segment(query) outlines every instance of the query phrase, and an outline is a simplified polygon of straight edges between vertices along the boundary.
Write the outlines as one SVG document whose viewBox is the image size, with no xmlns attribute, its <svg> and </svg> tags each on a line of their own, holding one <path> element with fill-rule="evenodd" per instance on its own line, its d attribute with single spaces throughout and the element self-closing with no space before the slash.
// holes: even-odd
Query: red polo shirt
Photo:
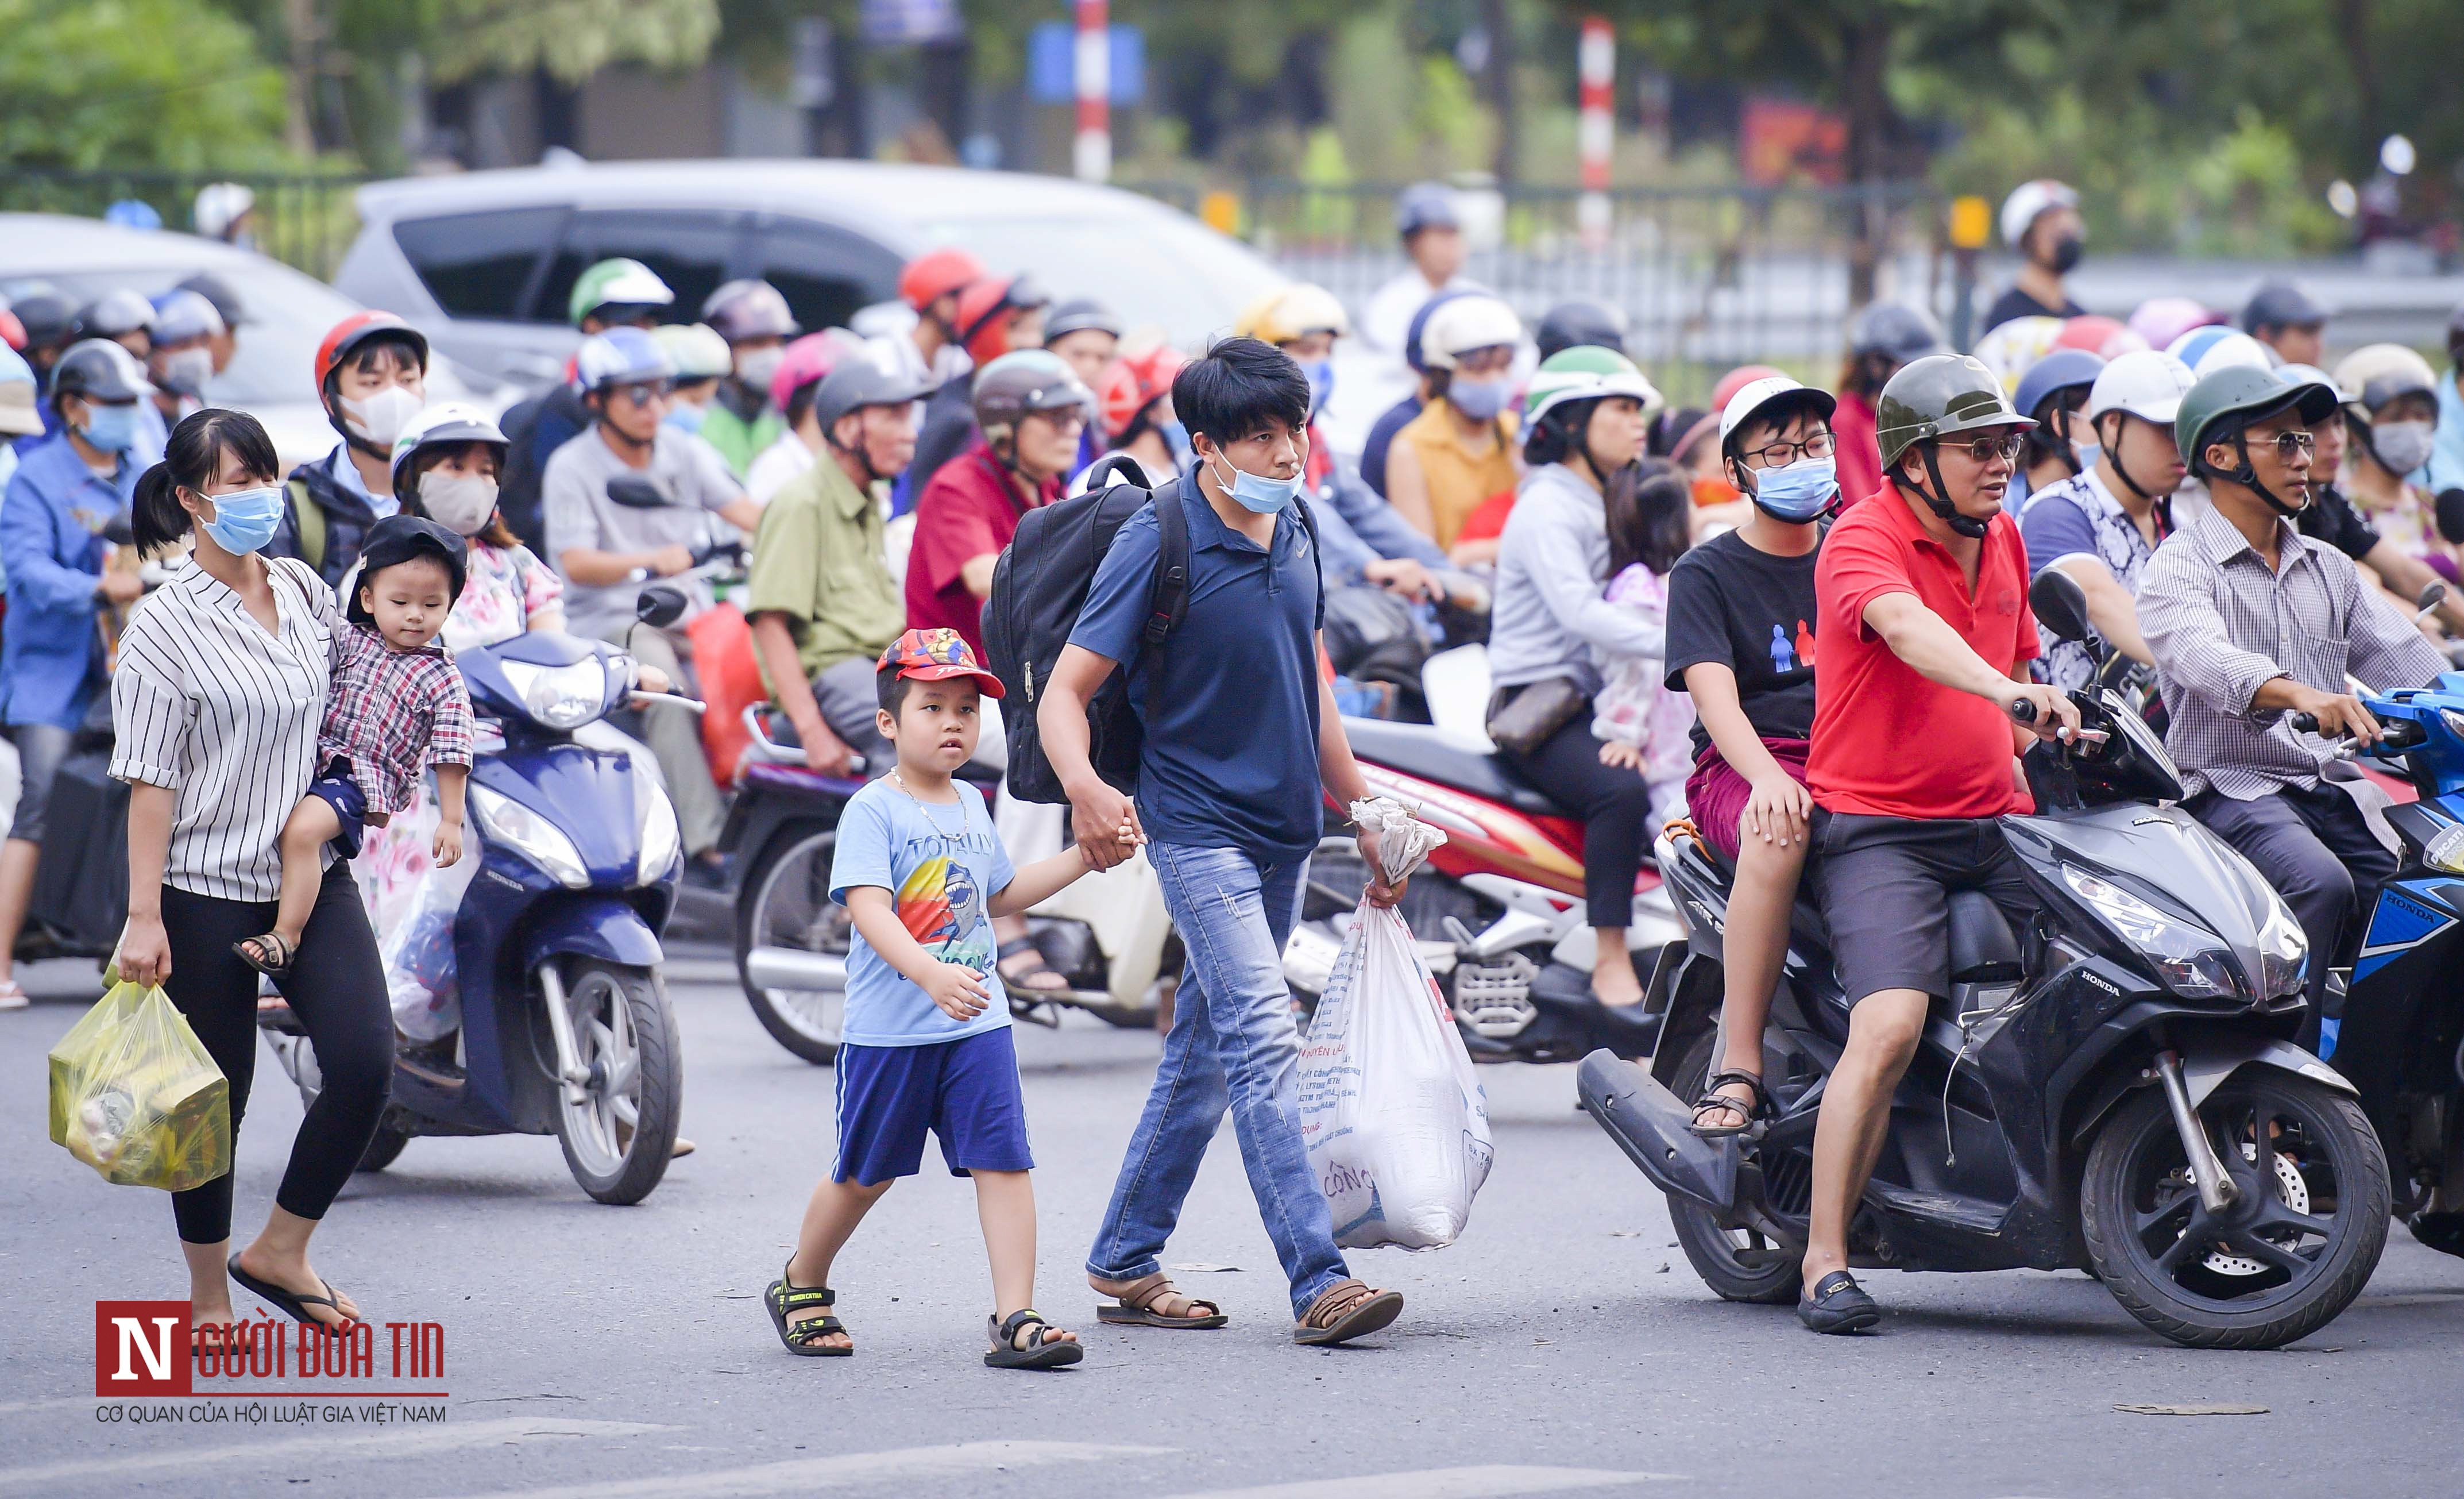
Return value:
<svg viewBox="0 0 2464 1499">
<path fill-rule="evenodd" d="M 1897 486 L 1887 482 L 1867 502 L 1854 505 L 1830 528 L 1815 573 L 1821 650 L 1815 662 L 1816 708 L 1808 764 L 1808 783 L 1817 805 L 1835 812 L 1922 819 L 1987 818 L 2028 807 L 2028 799 L 2013 786 L 2013 735 L 2007 716 L 1984 698 L 1933 683 L 1898 658 L 1862 619 L 1867 606 L 1889 593 L 1909 593 L 1951 626 L 1986 662 L 2002 672 L 2039 653 L 2035 623 L 2026 599 L 2027 558 L 2017 526 L 2008 514 L 1995 516 L 1983 541 L 1973 596 L 1957 559 L 1927 536 Z"/>
<path fill-rule="evenodd" d="M 981 659 L 984 649 L 980 630 L 981 603 L 967 588 L 960 571 L 973 558 L 998 554 L 1007 547 L 1027 509 L 1004 469 L 979 437 L 969 449 L 941 466 L 918 495 L 905 585 L 907 626 L 912 628 L 948 628 L 957 630 Z M 1046 485 L 1035 503 L 1041 505 L 1061 497 L 1058 480 Z"/>
</svg>

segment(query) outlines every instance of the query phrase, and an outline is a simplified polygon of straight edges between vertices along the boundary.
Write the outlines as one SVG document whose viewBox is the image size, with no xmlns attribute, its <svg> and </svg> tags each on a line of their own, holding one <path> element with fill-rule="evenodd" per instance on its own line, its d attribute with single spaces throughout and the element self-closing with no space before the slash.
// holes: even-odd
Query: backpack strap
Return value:
<svg viewBox="0 0 2464 1499">
<path fill-rule="evenodd" d="M 1185 480 L 1155 492 L 1155 502 L 1159 537 L 1159 548 L 1143 641 L 1150 657 L 1186 615 L 1191 567 L 1191 548 L 1183 491 Z"/>
<path fill-rule="evenodd" d="M 321 505 L 317 503 L 306 481 L 295 475 L 287 484 L 295 514 L 297 533 L 302 560 L 321 576 L 327 544 L 328 519 Z"/>
<path fill-rule="evenodd" d="M 1326 590 L 1324 582 L 1322 553 L 1317 526 L 1310 506 L 1305 496 L 1296 496 L 1294 502 L 1310 545 L 1317 584 L 1313 634 L 1322 629 L 1325 618 Z"/>
</svg>

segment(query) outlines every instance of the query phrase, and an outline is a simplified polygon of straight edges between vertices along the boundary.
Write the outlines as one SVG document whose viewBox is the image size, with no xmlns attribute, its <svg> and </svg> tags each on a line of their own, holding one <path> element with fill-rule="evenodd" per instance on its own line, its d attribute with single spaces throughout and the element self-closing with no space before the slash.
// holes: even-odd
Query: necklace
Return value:
<svg viewBox="0 0 2464 1499">
<path fill-rule="evenodd" d="M 888 778 L 923 811 L 929 826 L 947 844 L 963 844 L 966 832 L 966 810 L 962 801 L 956 805 L 959 822 L 959 828 L 955 833 L 941 826 L 934 809 L 935 804 L 928 803 L 918 796 L 908 786 L 899 771 L 894 767 Z"/>
</svg>

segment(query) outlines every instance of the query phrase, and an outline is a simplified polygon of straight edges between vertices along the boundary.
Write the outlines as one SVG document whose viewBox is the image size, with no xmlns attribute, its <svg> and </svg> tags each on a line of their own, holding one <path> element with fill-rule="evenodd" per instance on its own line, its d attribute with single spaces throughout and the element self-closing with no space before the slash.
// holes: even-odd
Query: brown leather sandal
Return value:
<svg viewBox="0 0 2464 1499">
<path fill-rule="evenodd" d="M 1331 1346 L 1383 1330 L 1395 1321 L 1404 1306 L 1400 1291 L 1373 1290 L 1357 1279 L 1344 1279 L 1328 1288 L 1312 1303 L 1296 1327 L 1295 1341 L 1308 1346 Z"/>
<path fill-rule="evenodd" d="M 1111 1283 L 1121 1287 L 1116 1292 L 1089 1278 L 1097 1291 L 1116 1297 L 1113 1304 L 1098 1306 L 1097 1320 L 1106 1323 L 1194 1330 L 1221 1328 L 1229 1320 L 1218 1304 L 1180 1293 L 1167 1274 L 1159 1271 L 1128 1283 Z M 1156 1303 L 1176 1297 L 1184 1309 L 1178 1314 L 1158 1310 Z"/>
</svg>

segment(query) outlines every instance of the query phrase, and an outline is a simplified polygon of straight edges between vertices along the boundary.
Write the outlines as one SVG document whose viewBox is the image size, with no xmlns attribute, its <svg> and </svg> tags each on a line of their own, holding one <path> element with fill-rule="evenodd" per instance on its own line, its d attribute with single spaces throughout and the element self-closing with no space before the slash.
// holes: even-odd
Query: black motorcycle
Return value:
<svg viewBox="0 0 2464 1499">
<path fill-rule="evenodd" d="M 2385 1248 L 2390 1188 L 2386 1158 L 2349 1082 L 2290 1041 L 2303 1020 L 2306 943 L 2289 910 L 2245 860 L 2171 804 L 2184 789 L 2162 745 L 2117 694 L 2074 694 L 2087 729 L 2107 737 L 2093 752 L 2039 743 L 2023 761 L 2039 811 L 2000 820 L 2042 910 L 2018 932 L 1982 892 L 1953 894 L 1948 918 L 1953 995 L 1936 1003 L 1894 1102 L 1887 1145 L 1850 1228 L 1852 1265 L 1909 1269 L 2090 1268 L 2140 1321 L 2184 1346 L 2272 1349 L 2327 1324 L 2359 1294 Z M 1826 931 L 1811 899 L 1800 899 L 1764 1044 L 1764 1072 L 1776 1114 L 1736 1138 L 1702 1139 L 1687 1127 L 1719 1051 L 1722 933 L 1731 871 L 1705 848 L 1662 846 L 1661 864 L 1689 931 L 1649 1068 L 1595 1051 L 1577 1071 L 1583 1107 L 1663 1192 L 1688 1262 L 1723 1298 L 1784 1304 L 1799 1297 L 1817 1107 L 1848 1036 L 1850 1005 L 1830 967 Z M 2040 618 L 2060 608 L 2051 572 L 2036 600 Z"/>
</svg>

